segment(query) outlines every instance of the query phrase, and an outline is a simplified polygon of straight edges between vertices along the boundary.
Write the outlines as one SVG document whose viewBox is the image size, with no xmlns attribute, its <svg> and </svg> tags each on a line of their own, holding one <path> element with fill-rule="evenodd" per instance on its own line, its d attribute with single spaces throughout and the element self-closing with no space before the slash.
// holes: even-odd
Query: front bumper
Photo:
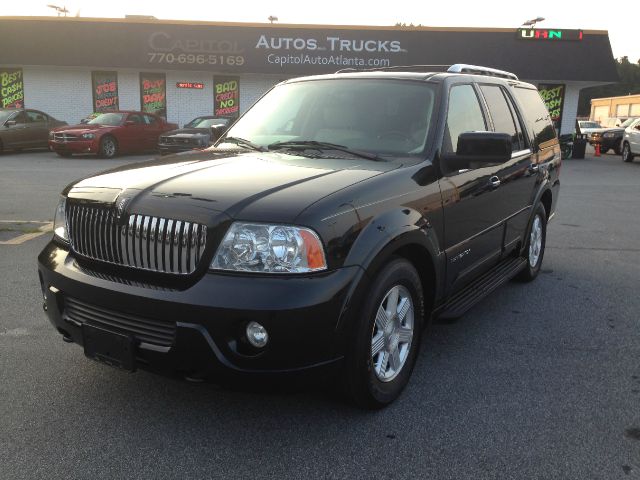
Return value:
<svg viewBox="0 0 640 480">
<path fill-rule="evenodd" d="M 289 277 L 236 275 L 206 273 L 190 287 L 183 290 L 163 289 L 95 273 L 79 263 L 72 253 L 52 242 L 41 253 L 38 259 L 40 280 L 44 296 L 44 307 L 51 323 L 69 341 L 83 345 L 82 326 L 70 316 L 72 300 L 78 300 L 101 311 L 115 311 L 127 318 L 141 318 L 152 327 L 154 321 L 174 324 L 176 337 L 168 344 L 160 345 L 138 339 L 134 327 L 107 326 L 116 332 L 134 335 L 136 367 L 164 374 L 216 379 L 230 375 L 249 375 L 294 372 L 325 367 L 339 363 L 343 355 L 345 331 L 344 325 L 349 314 L 347 306 L 353 303 L 355 289 L 367 280 L 361 267 L 347 267 L 316 275 Z M 268 329 L 270 341 L 261 352 L 243 343 L 244 327 L 249 320 L 257 321 Z M 86 319 L 92 325 L 94 320 Z"/>
<path fill-rule="evenodd" d="M 91 139 L 89 140 L 80 140 L 64 141 L 50 140 L 48 141 L 50 150 L 63 153 L 98 153 L 99 147 L 99 143 L 97 139 Z"/>
</svg>

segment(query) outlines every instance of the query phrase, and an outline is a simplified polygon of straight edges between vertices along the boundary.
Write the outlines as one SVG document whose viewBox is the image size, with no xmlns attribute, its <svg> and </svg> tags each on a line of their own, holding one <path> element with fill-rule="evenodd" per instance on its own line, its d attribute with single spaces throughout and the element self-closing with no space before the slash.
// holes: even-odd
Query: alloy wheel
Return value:
<svg viewBox="0 0 640 480">
<path fill-rule="evenodd" d="M 537 264 L 540 256 L 542 245 L 542 222 L 539 215 L 536 215 L 533 221 L 530 237 L 529 244 L 529 264 L 533 269 Z"/>
<path fill-rule="evenodd" d="M 388 382 L 394 379 L 400 372 L 404 366 L 409 355 L 414 333 L 414 307 L 412 297 L 408 289 L 401 285 L 395 285 L 385 295 L 377 311 L 371 339 L 371 357 L 373 368 L 378 379 L 383 382 Z"/>
</svg>

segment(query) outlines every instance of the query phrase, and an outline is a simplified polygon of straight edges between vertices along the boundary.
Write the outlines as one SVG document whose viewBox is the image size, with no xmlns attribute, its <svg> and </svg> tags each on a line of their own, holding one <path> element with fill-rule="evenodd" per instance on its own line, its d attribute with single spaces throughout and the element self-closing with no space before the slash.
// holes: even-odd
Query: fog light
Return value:
<svg viewBox="0 0 640 480">
<path fill-rule="evenodd" d="M 251 345 L 257 348 L 262 348 L 267 345 L 268 339 L 268 334 L 265 328 L 260 324 L 254 321 L 248 323 L 246 330 L 246 335 L 248 340 Z"/>
</svg>

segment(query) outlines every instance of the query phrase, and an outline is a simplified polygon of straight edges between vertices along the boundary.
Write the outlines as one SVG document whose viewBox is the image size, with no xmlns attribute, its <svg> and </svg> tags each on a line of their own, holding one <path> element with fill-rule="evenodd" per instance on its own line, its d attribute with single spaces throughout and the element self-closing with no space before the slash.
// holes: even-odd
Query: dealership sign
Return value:
<svg viewBox="0 0 640 480">
<path fill-rule="evenodd" d="M 521 28 L 517 30 L 517 38 L 523 40 L 556 41 L 578 41 L 583 40 L 583 34 L 582 30 L 551 29 Z"/>
</svg>

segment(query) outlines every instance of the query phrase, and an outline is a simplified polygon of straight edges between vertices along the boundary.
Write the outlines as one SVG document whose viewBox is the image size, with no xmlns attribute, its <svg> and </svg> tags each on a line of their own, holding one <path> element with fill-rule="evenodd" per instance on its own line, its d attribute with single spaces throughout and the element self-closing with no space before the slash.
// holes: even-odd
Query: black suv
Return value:
<svg viewBox="0 0 640 480">
<path fill-rule="evenodd" d="M 457 317 L 504 282 L 515 277 L 528 282 L 538 276 L 544 253 L 547 220 L 553 215 L 559 192 L 560 148 L 548 113 L 535 87 L 506 72 L 456 64 L 446 72 L 386 71 L 348 72 L 288 80 L 271 89 L 211 149 L 118 168 L 77 182 L 65 187 L 55 215 L 54 237 L 38 257 L 46 314 L 65 340 L 82 345 L 87 356 L 127 370 L 139 368 L 196 379 L 249 378 L 331 368 L 339 374 L 350 398 L 362 407 L 377 408 L 391 403 L 407 384 L 418 352 L 422 332 L 434 317 Z"/>
</svg>

